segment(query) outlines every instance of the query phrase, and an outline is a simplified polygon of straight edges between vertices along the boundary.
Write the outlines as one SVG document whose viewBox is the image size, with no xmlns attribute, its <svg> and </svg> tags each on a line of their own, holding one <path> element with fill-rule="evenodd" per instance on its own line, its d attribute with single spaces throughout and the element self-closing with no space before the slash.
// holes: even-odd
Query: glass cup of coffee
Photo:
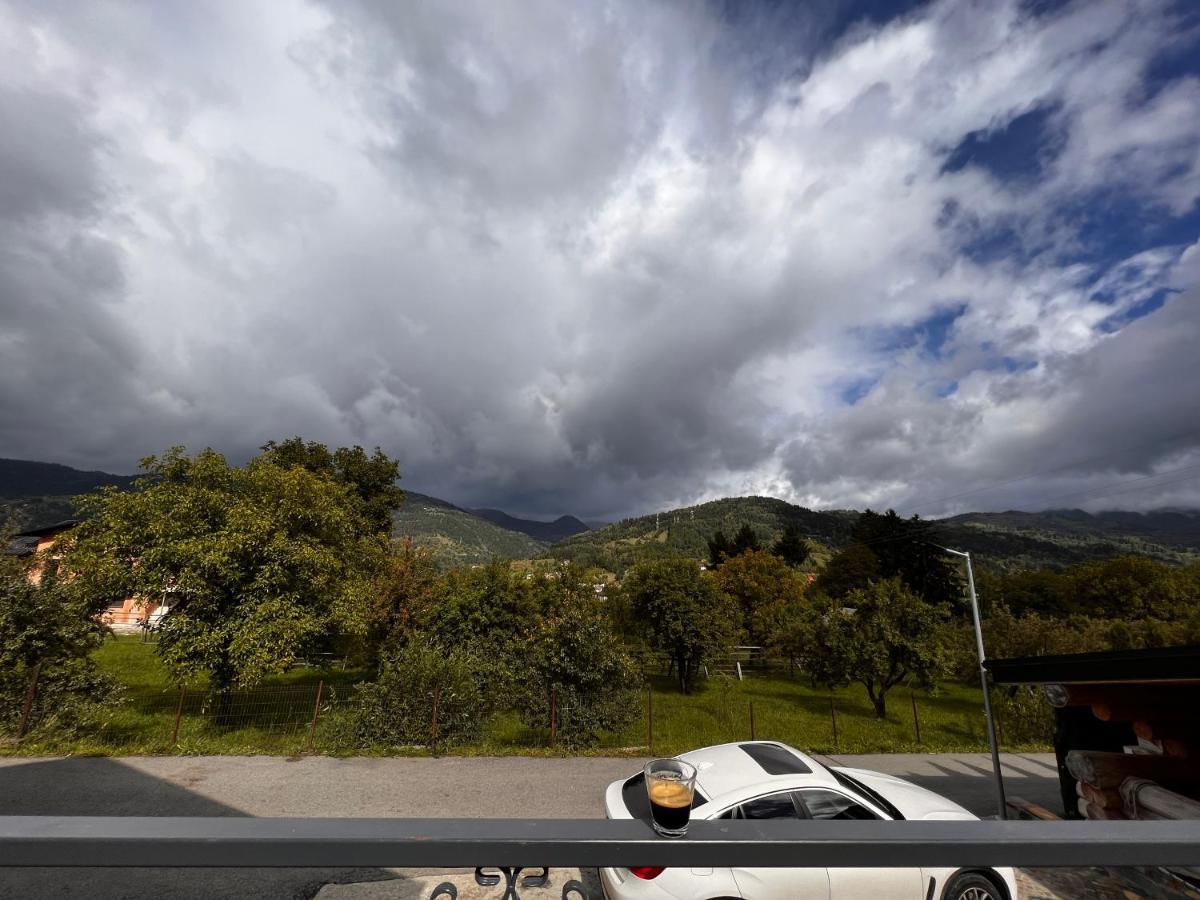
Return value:
<svg viewBox="0 0 1200 900">
<path fill-rule="evenodd" d="M 686 834 L 693 800 L 697 769 L 689 763 L 676 759 L 657 759 L 645 764 L 644 777 L 651 810 L 653 828 L 661 835 L 667 837 L 681 837 Z"/>
</svg>

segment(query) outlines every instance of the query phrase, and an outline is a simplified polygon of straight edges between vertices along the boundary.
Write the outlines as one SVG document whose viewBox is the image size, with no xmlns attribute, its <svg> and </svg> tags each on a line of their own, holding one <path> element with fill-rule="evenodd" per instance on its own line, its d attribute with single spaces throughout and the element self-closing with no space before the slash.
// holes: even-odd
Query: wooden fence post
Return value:
<svg viewBox="0 0 1200 900">
<path fill-rule="evenodd" d="M 647 750 L 652 756 L 653 736 L 653 700 L 652 687 L 647 687 Z"/>
<path fill-rule="evenodd" d="M 436 748 L 439 728 L 438 723 L 438 715 L 440 692 L 440 687 L 436 684 L 433 689 L 432 702 L 432 720 L 431 735 L 432 747 L 436 753 Z"/>
<path fill-rule="evenodd" d="M 315 737 L 315 732 L 319 716 L 320 704 L 323 692 L 323 679 L 318 682 L 318 690 L 316 694 L 310 728 L 310 732 L 308 744 L 308 751 L 312 752 L 314 747 Z"/>
<path fill-rule="evenodd" d="M 910 694 L 916 739 L 918 745 L 922 744 L 919 718 L 917 705 L 915 699 L 915 693 L 910 691 Z"/>
<path fill-rule="evenodd" d="M 17 738 L 19 740 L 23 739 L 27 731 L 40 678 L 41 662 L 37 662 L 34 667 L 22 706 Z"/>
<path fill-rule="evenodd" d="M 750 701 L 749 706 L 750 728 L 750 737 L 751 741 L 756 740 L 755 715 L 754 714 L 754 705 L 752 701 Z"/>
<path fill-rule="evenodd" d="M 179 698 L 174 719 L 171 741 L 172 747 L 177 746 L 178 734 L 186 691 L 186 687 L 181 686 Z"/>
<path fill-rule="evenodd" d="M 834 698 L 830 695 L 829 702 L 833 732 L 833 740 L 835 751 L 837 750 L 839 745 L 836 712 L 834 702 Z"/>
<path fill-rule="evenodd" d="M 557 692 L 556 687 L 552 687 L 551 693 L 550 738 L 550 745 L 555 747 L 557 735 Z"/>
</svg>

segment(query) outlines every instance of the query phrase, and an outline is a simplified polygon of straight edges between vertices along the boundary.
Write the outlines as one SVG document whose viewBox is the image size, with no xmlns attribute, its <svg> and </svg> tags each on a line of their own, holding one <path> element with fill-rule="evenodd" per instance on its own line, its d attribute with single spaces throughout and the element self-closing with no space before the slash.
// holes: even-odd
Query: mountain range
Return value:
<svg viewBox="0 0 1200 900">
<path fill-rule="evenodd" d="M 515 517 L 497 509 L 482 508 L 471 510 L 472 514 L 487 520 L 503 528 L 525 534 L 539 541 L 552 543 L 590 530 L 590 526 L 574 516 L 564 515 L 550 522 L 546 522 Z"/>
<path fill-rule="evenodd" d="M 752 526 L 763 543 L 770 543 L 789 525 L 797 525 L 807 537 L 817 563 L 848 541 L 858 514 L 855 510 L 811 510 L 769 497 L 733 497 L 633 518 L 595 528 L 568 514 L 547 522 L 516 517 L 497 509 L 467 509 L 418 492 L 406 491 L 405 503 L 394 513 L 394 534 L 430 548 L 444 567 L 481 563 L 497 556 L 516 559 L 555 558 L 620 573 L 639 560 L 671 555 L 706 556 L 708 539 L 719 529 L 731 536 L 743 523 Z M 1147 512 L 1112 511 L 1091 513 L 1072 508 L 1034 512 L 1016 511 L 969 513 L 931 521 L 932 539 L 971 553 L 981 566 L 1002 570 L 1064 565 L 1129 553 L 1144 555 L 1169 563 L 1183 563 L 1200 557 L 1200 510 L 1164 509 Z M 71 517 L 71 497 L 106 485 L 129 486 L 135 477 L 74 469 L 63 465 L 0 458 L 0 529 L 19 531 Z"/>
</svg>

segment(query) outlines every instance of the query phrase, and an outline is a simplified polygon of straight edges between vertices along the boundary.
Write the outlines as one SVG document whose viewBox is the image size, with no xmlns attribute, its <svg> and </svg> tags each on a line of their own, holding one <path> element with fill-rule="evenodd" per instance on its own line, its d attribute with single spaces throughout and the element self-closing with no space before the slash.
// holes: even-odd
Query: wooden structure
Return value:
<svg viewBox="0 0 1200 900">
<path fill-rule="evenodd" d="M 986 664 L 995 685 L 1042 684 L 1047 700 L 1055 712 L 1055 745 L 1065 817 L 1100 819 L 1200 818 L 1200 646 L 993 660 Z"/>
<path fill-rule="evenodd" d="M 993 685 L 1041 685 L 1055 715 L 1054 739 L 1065 818 L 1163 820 L 1200 819 L 1200 646 L 992 660 L 986 664 Z M 1200 885 L 1200 868 L 1175 868 L 1123 873 L 1127 876 L 1148 879 L 1145 885 L 1151 892 L 1190 897 Z M 1052 813 L 1019 801 L 1009 807 L 1022 818 L 1042 818 Z"/>
</svg>

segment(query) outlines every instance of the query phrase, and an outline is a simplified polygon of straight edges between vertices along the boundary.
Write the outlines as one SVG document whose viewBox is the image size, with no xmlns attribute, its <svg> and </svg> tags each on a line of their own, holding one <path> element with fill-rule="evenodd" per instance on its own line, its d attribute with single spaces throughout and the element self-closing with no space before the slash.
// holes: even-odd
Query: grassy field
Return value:
<svg viewBox="0 0 1200 900">
<path fill-rule="evenodd" d="M 653 742 L 649 752 L 646 707 L 651 697 L 643 695 L 641 717 L 622 734 L 613 735 L 591 754 L 673 755 L 698 746 L 751 738 L 751 705 L 756 738 L 782 741 L 816 753 L 978 751 L 987 749 L 980 690 L 948 683 L 931 695 L 919 692 L 915 696 L 921 739 L 918 743 L 913 714 L 913 695 L 905 688 L 890 693 L 888 719 L 877 720 L 860 685 L 832 691 L 780 676 L 752 676 L 741 682 L 726 677 L 711 678 L 700 692 L 685 696 L 666 678 L 653 680 Z M 230 723 L 217 727 L 202 684 L 191 685 L 184 694 L 177 740 L 171 741 L 181 690 L 170 684 L 152 645 L 133 637 L 117 637 L 95 652 L 100 667 L 124 685 L 124 699 L 112 706 L 101 725 L 71 739 L 39 737 L 35 731 L 17 752 L 24 754 L 66 753 L 106 755 L 206 754 L 258 754 L 291 755 L 307 751 L 317 683 L 323 682 L 320 716 L 312 740 L 315 753 L 336 753 L 344 703 L 366 672 L 299 667 L 252 692 L 236 695 Z M 559 755 L 569 751 L 549 747 L 547 732 L 525 728 L 512 713 L 497 713 L 477 740 L 452 752 L 470 755 Z M 372 753 L 425 755 L 422 748 L 378 748 Z M 1007 750 L 1045 750 L 1043 744 L 1005 746 Z"/>
</svg>

